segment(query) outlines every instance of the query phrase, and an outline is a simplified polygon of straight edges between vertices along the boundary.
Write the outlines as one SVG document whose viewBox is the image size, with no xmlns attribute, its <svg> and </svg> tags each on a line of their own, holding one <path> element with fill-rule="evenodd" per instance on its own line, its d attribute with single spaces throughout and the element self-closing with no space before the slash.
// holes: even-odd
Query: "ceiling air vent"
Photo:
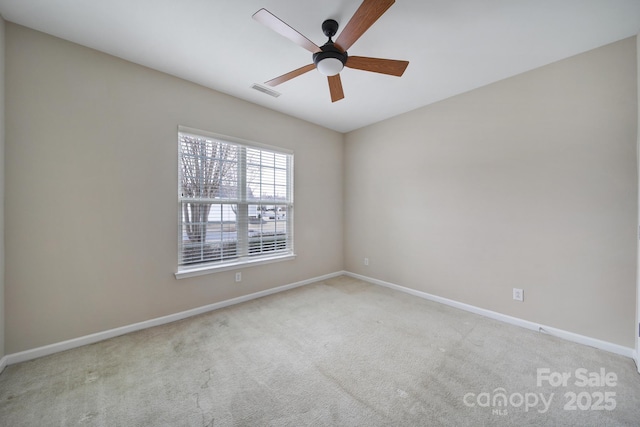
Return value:
<svg viewBox="0 0 640 427">
<path fill-rule="evenodd" d="M 272 89 L 271 89 L 255 83 L 251 86 L 251 88 L 276 98 L 280 96 L 282 94 Z"/>
</svg>

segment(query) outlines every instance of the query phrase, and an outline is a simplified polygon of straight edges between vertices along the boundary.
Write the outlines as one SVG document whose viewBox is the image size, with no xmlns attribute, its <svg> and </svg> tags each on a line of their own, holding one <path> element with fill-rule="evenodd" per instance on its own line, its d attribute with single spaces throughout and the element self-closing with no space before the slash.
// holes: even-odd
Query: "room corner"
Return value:
<svg viewBox="0 0 640 427">
<path fill-rule="evenodd" d="M 5 141 L 4 137 L 5 133 L 4 116 L 4 19 L 0 14 L 0 224 L 3 224 L 0 228 L 0 374 L 6 365 L 4 342 L 4 332 L 5 328 L 4 315 L 5 312 L 4 307 L 4 153 Z"/>
</svg>

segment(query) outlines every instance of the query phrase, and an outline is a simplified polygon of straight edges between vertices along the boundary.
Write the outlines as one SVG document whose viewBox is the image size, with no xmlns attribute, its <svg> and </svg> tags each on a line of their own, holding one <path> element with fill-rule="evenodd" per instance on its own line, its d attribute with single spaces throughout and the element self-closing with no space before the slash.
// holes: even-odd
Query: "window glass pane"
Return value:
<svg viewBox="0 0 640 427">
<path fill-rule="evenodd" d="M 237 146 L 207 138 L 180 134 L 180 197 L 194 199 L 219 199 L 236 200 L 238 196 L 238 150 Z"/>
<path fill-rule="evenodd" d="M 286 170 L 282 169 L 276 169 L 274 172 L 274 178 L 275 184 L 282 186 L 286 186 L 287 184 L 287 175 Z"/>
<path fill-rule="evenodd" d="M 276 153 L 275 155 L 274 153 L 274 167 L 284 169 L 288 168 L 287 167 L 287 155 L 281 154 Z"/>
<path fill-rule="evenodd" d="M 249 255 L 252 256 L 282 251 L 288 249 L 287 240 L 287 231 L 286 218 L 287 216 L 286 207 L 282 206 L 266 205 L 250 205 L 249 208 L 250 213 L 254 208 L 260 214 L 260 218 L 250 222 L 248 234 L 249 246 Z"/>
<path fill-rule="evenodd" d="M 229 205 L 202 203 L 182 203 L 182 251 L 181 255 L 182 265 L 225 260 L 237 257 L 236 243 L 237 239 L 236 217 L 237 205 Z"/>
<path fill-rule="evenodd" d="M 262 184 L 268 188 L 272 186 L 275 182 L 274 171 L 272 168 L 264 167 L 262 169 L 261 180 L 262 178 Z"/>
<path fill-rule="evenodd" d="M 262 191 L 261 190 L 262 187 L 260 177 L 260 165 L 247 165 L 247 200 L 259 200 L 261 196 Z"/>
<path fill-rule="evenodd" d="M 275 159 L 275 153 L 266 151 L 262 151 L 261 156 L 261 162 L 260 162 L 262 166 L 268 166 L 273 167 Z"/>
<path fill-rule="evenodd" d="M 261 163 L 261 157 L 262 151 L 258 149 L 249 147 L 247 147 L 247 153 L 246 151 L 247 163 L 249 165 L 260 165 Z"/>
</svg>

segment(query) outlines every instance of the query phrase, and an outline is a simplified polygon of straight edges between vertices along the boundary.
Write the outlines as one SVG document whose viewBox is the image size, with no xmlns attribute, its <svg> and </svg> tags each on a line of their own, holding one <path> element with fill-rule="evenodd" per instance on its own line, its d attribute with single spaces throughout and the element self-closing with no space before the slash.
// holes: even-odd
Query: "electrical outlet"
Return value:
<svg viewBox="0 0 640 427">
<path fill-rule="evenodd" d="M 524 293 L 523 289 L 513 288 L 513 299 L 517 301 L 523 302 L 524 298 Z"/>
<path fill-rule="evenodd" d="M 236 272 L 235 275 L 235 282 L 241 282 L 242 279 L 241 272 Z"/>
<path fill-rule="evenodd" d="M 368 258 L 364 258 L 364 265 L 367 266 L 369 265 L 369 260 Z"/>
</svg>

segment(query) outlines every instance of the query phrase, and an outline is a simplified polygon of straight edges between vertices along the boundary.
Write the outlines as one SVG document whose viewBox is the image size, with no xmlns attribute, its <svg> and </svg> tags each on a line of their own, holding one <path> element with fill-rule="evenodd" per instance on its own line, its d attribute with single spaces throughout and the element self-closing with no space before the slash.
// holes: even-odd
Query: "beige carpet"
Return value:
<svg viewBox="0 0 640 427">
<path fill-rule="evenodd" d="M 0 377 L 0 425 L 7 426 L 386 426 L 497 426 L 556 425 L 595 426 L 640 425 L 640 377 L 632 360 L 471 314 L 347 277 L 340 277 L 170 324 L 135 333 L 24 363 L 8 366 Z M 547 369 L 547 376 L 538 387 L 538 369 Z M 553 382 L 568 372 L 566 385 Z"/>
</svg>

